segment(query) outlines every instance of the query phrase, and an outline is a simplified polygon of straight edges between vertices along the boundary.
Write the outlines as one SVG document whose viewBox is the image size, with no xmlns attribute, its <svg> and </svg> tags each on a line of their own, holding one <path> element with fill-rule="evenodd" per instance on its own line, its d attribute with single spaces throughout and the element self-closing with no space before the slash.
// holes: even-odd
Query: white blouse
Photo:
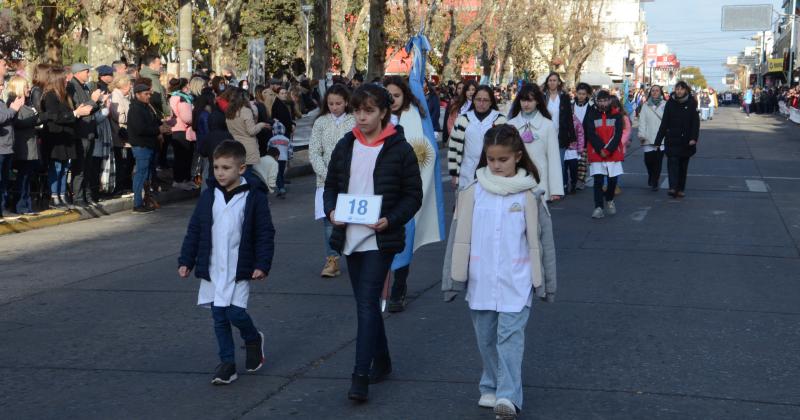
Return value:
<svg viewBox="0 0 800 420">
<path fill-rule="evenodd" d="M 490 193 L 477 184 L 475 188 L 475 198 L 469 266 L 468 288 L 466 298 L 471 310 L 488 310 L 500 312 L 520 312 L 525 306 L 530 307 L 532 302 L 533 288 L 531 280 L 531 265 L 526 234 L 525 209 L 525 192 L 502 196 Z"/>
<path fill-rule="evenodd" d="M 377 158 L 383 147 L 383 143 L 375 146 L 367 146 L 355 139 L 353 149 L 350 171 L 350 176 L 347 194 L 374 195 L 374 180 L 373 175 Z M 343 251 L 343 255 L 350 255 L 355 252 L 362 252 L 378 250 L 375 229 L 359 224 L 347 224 L 345 243 Z"/>
<path fill-rule="evenodd" d="M 209 261 L 209 271 L 210 281 L 200 279 L 200 286 L 198 296 L 198 305 L 207 306 L 227 307 L 231 305 L 247 309 L 250 282 L 246 280 L 236 282 L 236 273 L 244 215 L 245 205 L 249 192 L 238 193 L 226 203 L 223 192 L 216 187 L 214 191 L 215 197 L 212 209 L 213 214 L 212 237 L 212 248 Z M 241 183 L 246 184 L 245 178 L 241 178 Z"/>
</svg>

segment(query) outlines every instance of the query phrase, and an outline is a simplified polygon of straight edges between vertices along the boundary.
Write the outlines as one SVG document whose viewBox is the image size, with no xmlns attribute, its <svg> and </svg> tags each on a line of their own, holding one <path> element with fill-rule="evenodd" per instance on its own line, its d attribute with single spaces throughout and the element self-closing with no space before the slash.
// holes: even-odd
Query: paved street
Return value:
<svg viewBox="0 0 800 420">
<path fill-rule="evenodd" d="M 195 306 L 198 281 L 177 278 L 176 257 L 193 203 L 170 205 L 150 215 L 122 214 L 2 237 L 0 241 L 0 417 L 7 419 L 108 418 L 490 419 L 494 414 L 477 406 L 480 362 L 465 301 L 443 303 L 439 290 L 443 244 L 432 245 L 418 251 L 410 272 L 411 302 L 405 313 L 387 316 L 387 328 L 394 365 L 392 380 L 370 388 L 370 403 L 356 406 L 346 399 L 354 353 L 355 311 L 347 276 L 325 281 L 318 276 L 323 260 L 322 228 L 312 221 L 314 178 L 295 178 L 286 201 L 271 201 L 278 236 L 274 268 L 266 282 L 255 285 L 248 310 L 266 335 L 267 365 L 255 374 L 243 373 L 232 386 L 216 387 L 209 384 L 217 359 L 210 313 Z M 797 127 L 773 117 L 745 117 L 734 108 L 723 108 L 714 120 L 703 123 L 698 155 L 691 161 L 687 198 L 677 201 L 647 190 L 641 152 L 635 149 L 628 158 L 616 217 L 593 221 L 590 189 L 552 207 L 558 252 L 559 290 L 556 304 L 535 304 L 527 330 L 523 381 L 525 385 L 524 419 L 800 419 L 800 137 Z M 243 351 L 236 353 L 241 374 L 244 364 Z"/>
</svg>

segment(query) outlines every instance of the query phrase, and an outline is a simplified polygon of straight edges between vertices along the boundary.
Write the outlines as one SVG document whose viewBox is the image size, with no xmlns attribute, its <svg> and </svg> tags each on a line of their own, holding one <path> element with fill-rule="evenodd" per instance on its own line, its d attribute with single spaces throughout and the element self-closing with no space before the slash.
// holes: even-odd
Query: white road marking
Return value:
<svg viewBox="0 0 800 420">
<path fill-rule="evenodd" d="M 630 218 L 635 221 L 638 222 L 642 222 L 646 217 L 651 207 L 643 207 L 636 211 L 631 214 Z"/>
<path fill-rule="evenodd" d="M 760 180 L 747 179 L 745 180 L 747 187 L 750 192 L 755 192 L 764 193 L 768 192 L 768 188 L 765 182 Z"/>
<path fill-rule="evenodd" d="M 725 175 L 703 174 L 693 174 L 689 173 L 687 177 L 705 177 L 728 178 L 751 178 L 754 176 L 740 175 Z M 769 180 L 779 180 L 800 181 L 800 177 L 772 177 L 768 176 L 760 177 L 757 176 L 758 179 Z M 636 175 L 643 176 L 648 175 L 647 173 L 629 172 L 625 172 L 624 176 L 625 175 Z"/>
<path fill-rule="evenodd" d="M 668 189 L 669 187 L 669 182 L 668 178 L 665 178 L 662 182 L 660 186 L 661 189 Z"/>
</svg>

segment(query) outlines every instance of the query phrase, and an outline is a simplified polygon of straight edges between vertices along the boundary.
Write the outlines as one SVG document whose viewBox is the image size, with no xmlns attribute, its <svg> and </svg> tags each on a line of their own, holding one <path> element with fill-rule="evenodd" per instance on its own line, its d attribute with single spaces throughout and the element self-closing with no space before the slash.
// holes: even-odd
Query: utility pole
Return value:
<svg viewBox="0 0 800 420">
<path fill-rule="evenodd" d="M 305 23 L 305 30 L 306 42 L 305 47 L 306 51 L 305 60 L 305 70 L 307 78 L 310 74 L 310 35 L 309 30 L 310 20 L 310 16 L 314 8 L 314 6 L 307 4 L 302 4 L 301 9 Z"/>
<path fill-rule="evenodd" d="M 178 20 L 178 60 L 179 64 L 178 77 L 184 77 L 188 79 L 192 73 L 192 57 L 193 53 L 192 46 L 192 5 L 191 0 L 180 0 L 180 4 Z"/>
<path fill-rule="evenodd" d="M 790 17 L 791 21 L 790 44 L 788 61 L 787 80 L 788 86 L 791 87 L 793 83 L 793 73 L 795 52 L 796 44 L 795 46 L 796 20 L 797 16 L 795 15 L 797 4 L 797 0 L 792 0 L 791 4 L 791 12 Z"/>
</svg>

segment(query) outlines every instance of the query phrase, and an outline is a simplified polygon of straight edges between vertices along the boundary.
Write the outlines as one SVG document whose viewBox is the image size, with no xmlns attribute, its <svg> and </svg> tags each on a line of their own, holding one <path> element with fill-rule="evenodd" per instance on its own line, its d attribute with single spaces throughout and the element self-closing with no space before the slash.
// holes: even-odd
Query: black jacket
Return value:
<svg viewBox="0 0 800 420">
<path fill-rule="evenodd" d="M 686 157 L 690 157 L 696 153 L 696 146 L 690 146 L 688 141 L 693 140 L 698 141 L 700 124 L 697 110 L 698 105 L 694 98 L 690 97 L 683 103 L 678 102 L 674 94 L 672 94 L 666 105 L 660 126 L 655 141 L 655 146 L 660 146 L 665 139 L 665 153 L 669 156 Z"/>
<path fill-rule="evenodd" d="M 75 129 L 75 133 L 78 139 L 87 140 L 94 140 L 97 136 L 96 132 L 97 124 L 95 118 L 94 113 L 100 110 L 99 104 L 91 99 L 91 93 L 87 85 L 80 83 L 77 79 L 73 78 L 67 85 L 67 94 L 76 110 L 81 104 L 87 104 L 92 106 L 92 112 L 86 116 L 78 118 Z"/>
<path fill-rule="evenodd" d="M 143 103 L 137 99 L 131 101 L 127 119 L 128 143 L 135 147 L 147 147 L 153 149 L 158 148 L 158 142 L 159 128 L 161 124 L 161 120 L 156 115 L 152 107 L 148 104 Z"/>
<path fill-rule="evenodd" d="M 574 127 L 572 103 L 569 94 L 562 92 L 559 96 L 560 100 L 559 105 L 559 126 L 558 135 L 560 148 L 568 148 L 571 143 L 577 140 L 577 138 Z M 546 100 L 550 101 L 547 97 Z"/>
<path fill-rule="evenodd" d="M 376 238 L 378 247 L 381 252 L 394 254 L 402 251 L 405 246 L 405 224 L 410 221 L 421 207 L 422 199 L 422 185 L 417 158 L 411 146 L 406 142 L 402 128 L 398 126 L 396 133 L 385 140 L 383 147 L 377 158 L 373 175 L 375 195 L 382 195 L 382 202 L 380 216 L 388 219 L 388 228 L 382 232 L 377 233 Z M 338 143 L 332 153 L 326 179 L 323 198 L 326 217 L 335 209 L 338 193 L 347 193 L 350 179 L 350 171 L 355 135 L 350 131 Z M 341 253 L 344 247 L 346 230 L 344 226 L 334 226 L 330 241 L 331 247 Z"/>
<path fill-rule="evenodd" d="M 43 140 L 43 157 L 46 159 L 67 160 L 77 158 L 74 139 L 76 118 L 72 110 L 67 101 L 60 100 L 56 94 L 52 92 L 48 92 L 43 95 L 41 102 L 39 111 L 40 115 L 40 120 L 43 124 L 43 130 L 40 132 Z"/>
<path fill-rule="evenodd" d="M 294 129 L 293 120 L 291 111 L 288 106 L 284 102 L 277 98 L 276 98 L 273 104 L 271 111 L 271 115 L 273 119 L 277 119 L 279 121 L 284 125 L 285 129 L 285 135 L 287 138 L 291 138 L 291 135 Z"/>
</svg>

